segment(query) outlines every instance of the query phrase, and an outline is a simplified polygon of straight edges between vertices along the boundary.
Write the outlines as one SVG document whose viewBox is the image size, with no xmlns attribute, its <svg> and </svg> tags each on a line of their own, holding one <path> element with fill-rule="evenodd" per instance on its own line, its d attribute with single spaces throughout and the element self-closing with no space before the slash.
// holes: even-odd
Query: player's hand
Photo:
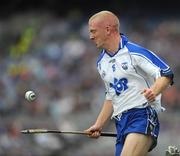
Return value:
<svg viewBox="0 0 180 156">
<path fill-rule="evenodd" d="M 98 138 L 100 136 L 101 132 L 101 129 L 103 128 L 100 128 L 95 125 L 92 126 L 86 130 L 84 131 L 89 134 L 87 135 L 92 138 Z"/>
<path fill-rule="evenodd" d="M 155 101 L 156 97 L 156 95 L 151 88 L 147 88 L 145 89 L 140 93 L 143 94 L 148 101 L 148 102 L 152 102 Z"/>
</svg>

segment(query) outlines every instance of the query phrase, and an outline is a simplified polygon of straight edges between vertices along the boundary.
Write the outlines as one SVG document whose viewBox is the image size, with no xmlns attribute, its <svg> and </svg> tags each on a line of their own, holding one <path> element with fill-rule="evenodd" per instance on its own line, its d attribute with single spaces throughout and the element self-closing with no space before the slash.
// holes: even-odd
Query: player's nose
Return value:
<svg viewBox="0 0 180 156">
<path fill-rule="evenodd" d="M 93 41 L 94 39 L 94 37 L 89 37 L 91 38 L 89 39 Z"/>
<path fill-rule="evenodd" d="M 94 35 L 90 34 L 89 36 L 90 40 L 94 40 L 95 36 L 94 38 Z"/>
</svg>

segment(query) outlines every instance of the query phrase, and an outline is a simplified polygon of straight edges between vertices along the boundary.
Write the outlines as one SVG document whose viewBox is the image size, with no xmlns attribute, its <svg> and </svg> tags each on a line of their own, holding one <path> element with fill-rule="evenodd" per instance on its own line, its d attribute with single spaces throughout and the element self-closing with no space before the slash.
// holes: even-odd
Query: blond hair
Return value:
<svg viewBox="0 0 180 156">
<path fill-rule="evenodd" d="M 113 27 L 115 31 L 119 32 L 120 24 L 118 17 L 113 13 L 109 11 L 101 11 L 97 13 L 90 17 L 89 22 L 93 20 L 98 18 L 100 22 L 102 22 L 106 24 L 107 25 L 112 26 L 112 29 Z"/>
</svg>

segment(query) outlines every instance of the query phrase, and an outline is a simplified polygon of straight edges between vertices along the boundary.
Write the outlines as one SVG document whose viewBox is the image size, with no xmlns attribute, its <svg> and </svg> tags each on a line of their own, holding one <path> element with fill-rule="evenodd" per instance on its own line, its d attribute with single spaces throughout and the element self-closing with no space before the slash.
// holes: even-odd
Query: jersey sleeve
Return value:
<svg viewBox="0 0 180 156">
<path fill-rule="evenodd" d="M 132 55 L 132 58 L 135 65 L 136 66 L 141 69 L 148 75 L 154 78 L 155 79 L 156 79 L 161 76 L 161 69 L 153 64 L 149 62 L 149 61 L 138 55 Z"/>
<path fill-rule="evenodd" d="M 137 66 L 141 68 L 144 72 L 156 79 L 157 78 L 161 76 L 169 77 L 171 80 L 171 86 L 173 83 L 173 79 L 174 75 L 170 67 L 159 57 L 151 51 L 139 46 L 135 45 L 131 45 L 129 46 L 131 51 L 130 53 L 133 58 L 134 59 Z"/>
</svg>

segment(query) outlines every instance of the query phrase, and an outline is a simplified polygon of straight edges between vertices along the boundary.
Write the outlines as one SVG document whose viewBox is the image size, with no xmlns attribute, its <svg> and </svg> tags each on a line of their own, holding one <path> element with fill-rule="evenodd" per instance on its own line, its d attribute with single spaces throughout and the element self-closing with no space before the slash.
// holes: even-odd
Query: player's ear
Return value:
<svg viewBox="0 0 180 156">
<path fill-rule="evenodd" d="M 109 25 L 107 26 L 106 27 L 106 32 L 108 36 L 110 34 L 110 30 L 111 30 Z"/>
</svg>

